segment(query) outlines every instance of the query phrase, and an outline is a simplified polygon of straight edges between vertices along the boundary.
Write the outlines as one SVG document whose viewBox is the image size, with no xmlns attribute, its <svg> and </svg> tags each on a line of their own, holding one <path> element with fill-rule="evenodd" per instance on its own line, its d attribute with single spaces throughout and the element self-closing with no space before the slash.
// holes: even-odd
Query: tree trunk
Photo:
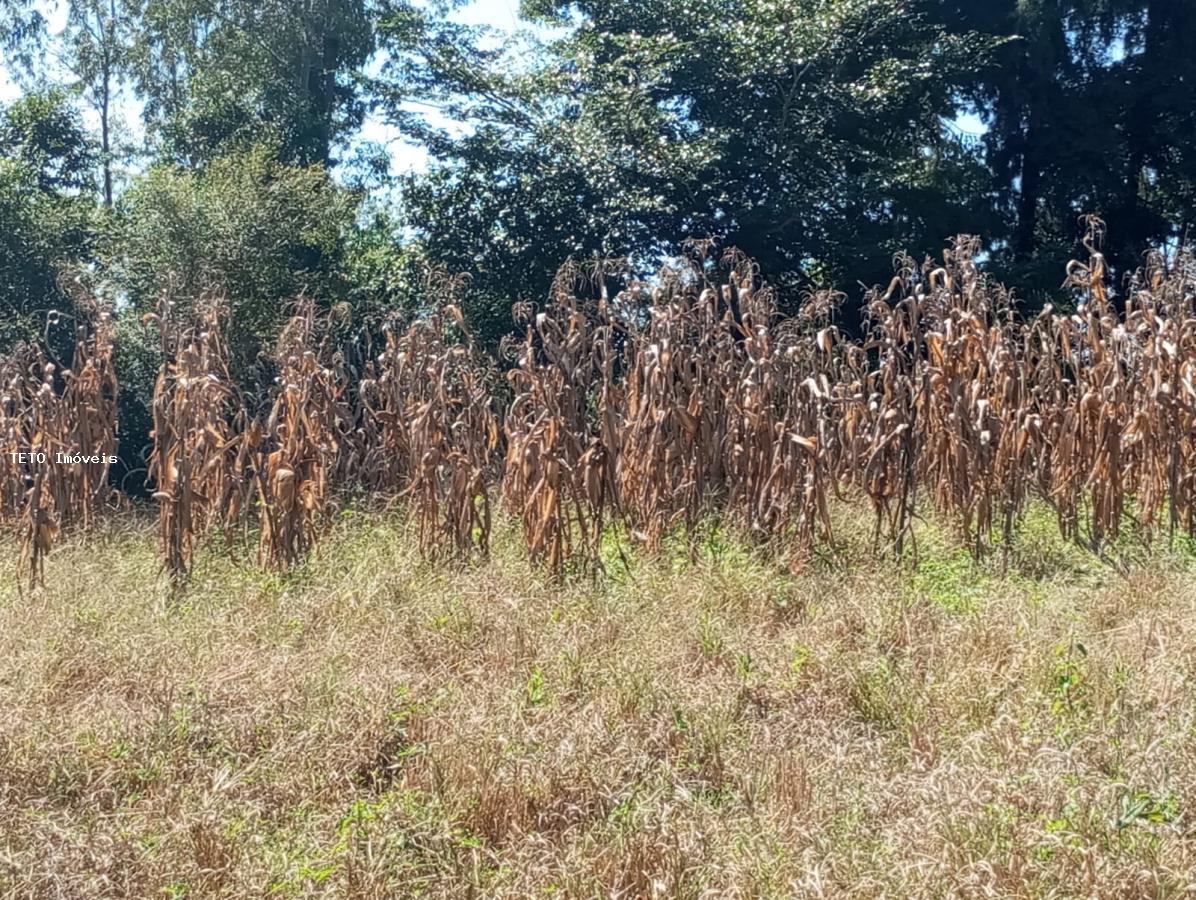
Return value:
<svg viewBox="0 0 1196 900">
<path fill-rule="evenodd" d="M 115 0 L 109 0 L 109 20 L 100 28 L 103 35 L 100 109 L 101 141 L 104 206 L 111 209 L 114 203 L 110 125 L 110 119 L 114 48 L 116 37 L 116 9 Z"/>
<path fill-rule="evenodd" d="M 1027 122 L 1022 138 L 1023 144 L 1021 156 L 1020 186 L 1017 202 L 1017 219 L 1014 240 L 1014 251 L 1019 258 L 1027 258 L 1032 254 L 1035 247 L 1035 239 L 1041 178 L 1041 173 L 1035 143 L 1035 113 L 1031 108 L 1027 113 Z"/>
<path fill-rule="evenodd" d="M 113 184 L 110 135 L 109 113 L 110 105 L 110 74 L 106 63 L 101 90 L 101 140 L 104 206 L 111 209 L 113 205 Z"/>
</svg>

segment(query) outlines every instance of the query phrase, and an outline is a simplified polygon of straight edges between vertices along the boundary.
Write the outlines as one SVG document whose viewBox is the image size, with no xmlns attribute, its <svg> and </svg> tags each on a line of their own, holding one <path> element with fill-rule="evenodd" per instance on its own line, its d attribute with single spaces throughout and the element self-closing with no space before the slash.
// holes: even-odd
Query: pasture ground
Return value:
<svg viewBox="0 0 1196 900">
<path fill-rule="evenodd" d="M 1196 555 L 1185 540 L 1147 556 L 1125 542 L 1116 568 L 1060 540 L 1041 509 L 1028 518 L 1009 557 L 975 564 L 932 521 L 920 524 L 917 560 L 875 561 L 867 521 L 844 518 L 839 557 L 814 560 L 799 576 L 712 528 L 696 541 L 696 559 L 677 541 L 656 559 L 638 556 L 611 536 L 606 578 L 555 585 L 526 564 L 513 525 L 498 527 L 491 560 L 471 566 L 419 561 L 413 531 L 399 515 L 345 513 L 308 563 L 288 575 L 264 574 L 209 547 L 184 594 L 171 600 L 158 577 L 153 524 L 131 515 L 99 533 L 65 539 L 47 561 L 47 589 L 21 597 L 11 565 L 15 544 L 0 546 L 0 894 L 39 897 L 405 897 L 1174 896 L 1196 888 Z"/>
</svg>

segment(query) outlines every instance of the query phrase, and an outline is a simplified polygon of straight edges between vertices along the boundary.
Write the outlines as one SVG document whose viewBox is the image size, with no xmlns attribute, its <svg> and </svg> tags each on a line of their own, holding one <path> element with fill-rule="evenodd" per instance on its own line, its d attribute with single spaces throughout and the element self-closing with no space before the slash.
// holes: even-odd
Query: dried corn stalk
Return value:
<svg viewBox="0 0 1196 900">
<path fill-rule="evenodd" d="M 601 273 L 597 279 L 602 293 L 595 316 L 588 315 L 570 289 L 581 273 L 567 268 L 558 279 L 549 307 L 529 320 L 518 366 L 507 374 L 516 393 L 506 418 L 507 452 L 502 494 L 508 509 L 520 517 L 525 543 L 533 560 L 559 577 L 571 561 L 591 570 L 601 566 L 601 540 L 610 502 L 612 451 L 610 444 L 615 431 L 610 418 L 621 395 L 613 384 L 612 347 L 614 326 Z"/>
<path fill-rule="evenodd" d="M 320 520 L 325 516 L 331 501 L 330 471 L 335 468 L 342 449 L 342 437 L 351 427 L 343 402 L 348 383 L 320 359 L 323 348 L 318 343 L 320 325 L 313 300 L 304 298 L 297 301 L 295 312 L 281 333 L 274 355 L 280 367 L 274 402 L 262 430 L 263 462 L 257 473 L 260 520 L 259 560 L 270 568 L 288 568 L 301 561 L 316 543 Z"/>
<path fill-rule="evenodd" d="M 3 394 L 0 398 L 0 433 L 3 437 L 5 457 L 0 473 L 0 519 L 17 525 L 21 538 L 19 569 L 26 574 L 31 588 L 44 581 L 44 560 L 61 528 L 77 525 L 86 529 L 94 525 L 114 494 L 108 485 L 109 464 L 115 453 L 117 385 L 112 360 L 115 329 L 110 311 L 77 285 L 72 285 L 73 315 L 65 317 L 54 311 L 48 315 L 44 345 L 48 346 L 51 330 L 68 322 L 75 328 L 75 342 L 71 368 L 64 368 L 48 359 L 46 351 L 24 344 L 0 364 Z"/>
<path fill-rule="evenodd" d="M 251 488 L 252 456 L 259 439 L 259 429 L 246 426 L 245 406 L 229 369 L 229 356 L 224 336 L 229 312 L 221 299 L 210 296 L 197 305 L 197 322 L 185 327 L 174 322 L 174 303 L 163 297 L 156 313 L 145 318 L 157 324 L 165 358 L 156 381 L 153 400 L 153 443 L 148 472 L 158 507 L 160 551 L 164 566 L 175 586 L 181 584 L 190 572 L 196 543 L 211 529 L 220 526 L 228 532 L 240 522 Z"/>
<path fill-rule="evenodd" d="M 439 311 L 414 323 L 404 334 L 388 331 L 386 348 L 377 361 L 376 376 L 366 385 L 367 423 L 381 451 L 376 457 L 385 469 L 372 479 L 375 489 L 383 485 L 408 499 L 419 526 L 420 551 L 427 556 L 437 556 L 448 550 L 462 557 L 474 551 L 488 553 L 492 521 L 488 484 L 499 439 L 498 421 L 486 383 L 487 369 L 472 343 L 459 308 L 449 302 Z M 446 336 L 451 324 L 460 334 L 461 341 Z"/>
<path fill-rule="evenodd" d="M 292 566 L 310 551 L 337 491 L 361 490 L 406 501 L 419 528 L 420 551 L 428 556 L 485 554 L 490 543 L 492 486 L 500 482 L 505 509 L 519 517 L 528 554 L 554 574 L 601 567 L 604 529 L 614 519 L 648 552 L 679 528 L 692 536 L 706 513 L 717 513 L 801 567 L 820 546 L 833 547 L 829 498 L 866 498 L 874 511 L 877 550 L 902 554 L 924 497 L 978 555 L 1010 542 L 1028 502 L 1035 497 L 1054 508 L 1061 532 L 1100 550 L 1129 524 L 1147 541 L 1161 528 L 1196 532 L 1196 262 L 1186 248 L 1169 260 L 1156 253 L 1129 283 L 1122 312 L 1115 307 L 1100 246 L 1104 225 L 1088 221 L 1087 259 L 1069 264 L 1066 283 L 1078 301 L 1074 313 L 1018 318 L 1010 295 L 979 272 L 976 239 L 957 237 L 939 263 L 899 257 L 893 282 L 866 297 L 866 337 L 853 341 L 834 325 L 841 294 L 814 293 L 793 317 L 784 317 L 751 261 L 733 252 L 714 264 L 703 249 L 644 283 L 630 279 L 624 265 L 565 266 L 543 310 L 517 305 L 525 333 L 508 376 L 513 396 L 500 423 L 493 363 L 476 349 L 460 309 L 464 281 L 431 274 L 432 313 L 387 332 L 385 349 L 372 361 L 333 337 L 348 307 L 321 314 L 312 300 L 300 299 L 270 358 L 279 375 L 265 416 L 252 413 L 230 377 L 223 306 L 212 300 L 197 305 L 195 320 L 176 325 L 167 302 L 157 316 L 166 360 L 154 394 L 155 444 L 151 460 L 165 565 L 177 581 L 190 570 L 195 543 L 210 529 L 245 522 L 244 510 L 257 500 L 262 564 Z M 0 437 L 9 453 L 0 463 L 0 520 L 22 529 L 25 565 L 35 581 L 59 526 L 91 522 L 107 502 L 106 466 L 90 462 L 42 471 L 10 454 L 31 449 L 112 452 L 115 421 L 111 320 L 83 296 L 77 301 L 75 371 L 67 372 L 30 346 L 0 359 Z"/>
</svg>

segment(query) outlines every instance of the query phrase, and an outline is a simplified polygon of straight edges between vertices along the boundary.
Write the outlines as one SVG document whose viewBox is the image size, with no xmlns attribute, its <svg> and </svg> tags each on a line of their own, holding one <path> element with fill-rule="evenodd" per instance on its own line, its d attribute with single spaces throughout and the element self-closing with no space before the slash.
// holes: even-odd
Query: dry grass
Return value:
<svg viewBox="0 0 1196 900">
<path fill-rule="evenodd" d="M 817 557 L 798 575 L 756 556 L 708 522 L 694 544 L 666 533 L 659 556 L 606 562 L 607 579 L 552 582 L 527 565 L 518 524 L 496 522 L 489 560 L 470 570 L 420 561 L 417 517 L 344 516 L 312 557 L 286 574 L 239 567 L 216 547 L 198 549 L 181 604 L 150 588 L 158 567 L 153 523 L 127 519 L 104 531 L 67 535 L 46 562 L 48 588 L 22 602 L 11 567 L 0 567 L 0 893 L 36 897 L 453 896 L 521 897 L 926 896 L 1173 896 L 1196 886 L 1191 806 L 1196 798 L 1196 590 L 1191 552 L 1175 550 L 1117 574 L 1058 538 L 1052 514 L 1034 505 L 1014 536 L 1007 573 L 994 562 L 976 563 L 934 523 L 917 524 L 919 562 L 876 561 L 870 554 L 871 522 L 832 503 L 841 555 L 834 564 Z"/>
</svg>

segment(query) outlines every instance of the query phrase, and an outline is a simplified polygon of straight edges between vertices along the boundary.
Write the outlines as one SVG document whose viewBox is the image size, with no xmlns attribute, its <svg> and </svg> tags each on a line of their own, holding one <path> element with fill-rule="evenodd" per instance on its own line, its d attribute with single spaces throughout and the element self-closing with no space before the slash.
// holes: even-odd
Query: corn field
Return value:
<svg viewBox="0 0 1196 900">
<path fill-rule="evenodd" d="M 115 328 L 113 317 L 76 284 L 67 286 L 74 304 L 71 313 L 52 312 L 45 329 L 68 328 L 74 333 L 73 369 L 65 366 L 46 349 L 24 343 L 0 361 L 0 439 L 3 443 L 3 458 L 0 462 L 0 523 L 14 529 L 20 535 L 19 579 L 34 587 L 43 580 L 44 560 L 63 526 L 91 527 L 109 505 L 114 494 L 108 483 L 109 466 L 116 452 L 117 383 L 113 363 Z"/>
<path fill-rule="evenodd" d="M 168 297 L 143 324 L 158 331 L 163 361 L 154 392 L 150 477 L 158 510 L 162 564 L 174 583 L 185 582 L 198 542 L 220 530 L 230 548 L 255 542 L 263 567 L 289 568 L 312 552 L 342 497 L 354 493 L 393 500 L 408 509 L 424 556 L 485 556 L 496 513 L 517 519 L 530 559 L 556 576 L 600 569 L 611 524 L 649 553 L 672 532 L 693 536 L 703 518 L 715 514 L 799 568 L 821 549 L 835 551 L 831 504 L 866 501 L 873 515 L 875 552 L 898 555 L 916 538 L 913 524 L 923 504 L 948 517 L 976 556 L 1008 545 L 1031 498 L 1052 508 L 1062 534 L 1098 550 L 1130 522 L 1146 538 L 1196 530 L 1196 259 L 1185 250 L 1169 261 L 1153 253 L 1114 303 L 1100 246 L 1103 225 L 1089 221 L 1087 259 L 1070 263 L 1065 274 L 1076 308 L 1022 318 L 1010 293 L 979 270 L 977 240 L 958 237 L 938 264 L 899 257 L 891 283 L 866 295 L 861 336 L 853 339 L 835 324 L 844 295 L 826 291 L 809 295 L 795 315 L 784 316 L 750 260 L 734 252 L 713 260 L 700 243 L 647 282 L 632 281 L 618 263 L 565 266 L 544 304 L 519 303 L 513 312 L 524 337 L 504 341 L 500 363 L 476 347 L 459 302 L 467 283 L 439 276 L 435 308 L 415 321 L 387 325 L 383 350 L 360 371 L 351 371 L 331 327 L 350 311 L 301 298 L 267 358 L 277 373 L 268 400 L 251 409 L 230 372 L 227 308 L 213 295 L 179 320 Z M 75 370 L 64 370 L 34 346 L 22 346 L 1 361 L 0 431 L 6 448 L 0 467 L 0 518 L 21 535 L 23 576 L 33 585 L 61 527 L 89 528 L 111 503 L 106 464 L 35 465 L 22 453 L 115 453 L 114 317 L 82 294 L 74 310 Z"/>
</svg>

